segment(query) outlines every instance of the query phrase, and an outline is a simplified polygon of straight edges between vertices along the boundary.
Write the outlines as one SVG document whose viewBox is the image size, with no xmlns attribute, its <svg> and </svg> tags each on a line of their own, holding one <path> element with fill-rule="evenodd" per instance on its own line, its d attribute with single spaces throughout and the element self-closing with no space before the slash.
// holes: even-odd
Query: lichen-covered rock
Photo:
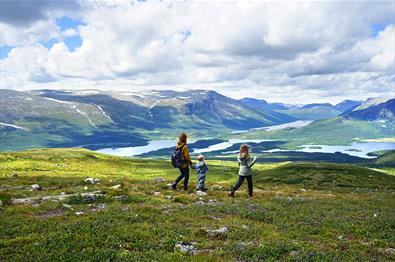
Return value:
<svg viewBox="0 0 395 262">
<path fill-rule="evenodd" d="M 30 186 L 32 190 L 42 190 L 42 187 L 39 185 L 37 184 L 33 184 Z"/>
<path fill-rule="evenodd" d="M 198 251 L 196 247 L 193 245 L 196 243 L 192 242 L 177 242 L 175 245 L 174 250 L 177 251 L 184 253 L 186 253 L 190 255 L 193 255 L 197 253 Z"/>
</svg>

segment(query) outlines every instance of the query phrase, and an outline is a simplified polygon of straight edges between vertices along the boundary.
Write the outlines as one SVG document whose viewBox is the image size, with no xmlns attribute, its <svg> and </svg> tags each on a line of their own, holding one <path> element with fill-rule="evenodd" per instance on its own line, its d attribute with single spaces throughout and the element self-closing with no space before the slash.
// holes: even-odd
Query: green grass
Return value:
<svg viewBox="0 0 395 262">
<path fill-rule="evenodd" d="M 190 191 L 170 191 L 165 184 L 174 180 L 178 173 L 167 161 L 144 159 L 131 159 L 109 156 L 82 149 L 44 149 L 13 153 L 0 153 L 0 199 L 5 203 L 0 214 L 0 261 L 9 261 L 206 261 L 350 261 L 395 260 L 395 255 L 390 248 L 395 248 L 395 194 L 395 176 L 389 176 L 380 169 L 373 170 L 351 165 L 319 163 L 297 163 L 257 164 L 254 168 L 255 198 L 246 198 L 246 184 L 236 194 L 236 198 L 230 199 L 227 195 L 228 189 L 237 180 L 237 163 L 228 161 L 208 161 L 210 170 L 207 176 L 208 195 L 200 198 L 192 189 L 196 182 L 196 174 L 191 170 Z M 77 194 L 63 201 L 44 201 L 36 205 L 10 205 L 10 198 L 38 197 L 62 194 Z M 180 241 L 194 242 L 200 253 L 192 256 L 174 250 L 174 244 Z M 205 231 L 227 226 L 229 230 L 227 234 L 211 236 Z M 102 195 L 94 199 L 87 199 L 77 193 L 101 191 Z M 100 184 L 91 185 L 84 182 L 85 177 L 101 178 Z M 42 191 L 32 191 L 27 187 L 35 182 L 42 186 Z M 166 179 L 165 183 L 154 182 L 155 177 L 162 177 Z M 388 167 L 383 171 L 393 175 L 394 170 Z M 115 190 L 110 187 L 121 183 L 121 189 Z M 81 216 L 75 212 L 85 212 Z"/>
</svg>

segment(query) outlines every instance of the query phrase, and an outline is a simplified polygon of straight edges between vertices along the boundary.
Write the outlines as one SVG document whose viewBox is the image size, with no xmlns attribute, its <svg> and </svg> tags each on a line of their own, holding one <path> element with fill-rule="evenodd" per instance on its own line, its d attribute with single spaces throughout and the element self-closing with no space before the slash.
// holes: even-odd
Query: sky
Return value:
<svg viewBox="0 0 395 262">
<path fill-rule="evenodd" d="M 346 99 L 363 100 L 370 97 L 394 97 L 395 65 L 395 1 L 239 1 L 133 1 L 129 0 L 109 1 L 82 1 L 76 0 L 62 1 L 46 0 L 14 1 L 0 0 L 0 88 L 17 90 L 44 89 L 85 89 L 141 91 L 156 89 L 186 90 L 191 89 L 210 89 L 235 98 L 250 97 L 266 99 L 271 102 L 299 103 L 322 102 L 336 103 Z"/>
</svg>

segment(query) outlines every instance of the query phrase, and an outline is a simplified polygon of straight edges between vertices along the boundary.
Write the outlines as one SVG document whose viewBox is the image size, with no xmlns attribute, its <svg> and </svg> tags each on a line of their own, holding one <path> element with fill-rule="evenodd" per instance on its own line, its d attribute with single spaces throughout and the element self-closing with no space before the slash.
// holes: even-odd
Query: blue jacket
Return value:
<svg viewBox="0 0 395 262">
<path fill-rule="evenodd" d="M 205 162 L 203 161 L 199 161 L 199 162 L 195 164 L 192 166 L 198 173 L 199 174 L 205 174 L 208 170 L 208 168 Z"/>
</svg>

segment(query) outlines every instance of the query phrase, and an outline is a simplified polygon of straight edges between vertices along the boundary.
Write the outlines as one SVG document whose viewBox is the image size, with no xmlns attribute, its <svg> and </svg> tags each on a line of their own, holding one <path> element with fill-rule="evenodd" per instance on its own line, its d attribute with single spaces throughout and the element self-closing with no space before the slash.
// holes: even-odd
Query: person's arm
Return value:
<svg viewBox="0 0 395 262">
<path fill-rule="evenodd" d="M 256 161 L 256 157 L 254 157 L 248 165 L 248 167 L 252 167 L 255 163 Z"/>
<path fill-rule="evenodd" d="M 184 154 L 184 158 L 191 167 L 192 164 L 191 158 L 190 156 L 188 147 L 185 145 L 183 149 Z"/>
<path fill-rule="evenodd" d="M 239 165 L 245 166 L 245 163 L 244 165 L 240 158 L 239 156 L 237 159 L 239 166 L 241 166 Z"/>
</svg>

